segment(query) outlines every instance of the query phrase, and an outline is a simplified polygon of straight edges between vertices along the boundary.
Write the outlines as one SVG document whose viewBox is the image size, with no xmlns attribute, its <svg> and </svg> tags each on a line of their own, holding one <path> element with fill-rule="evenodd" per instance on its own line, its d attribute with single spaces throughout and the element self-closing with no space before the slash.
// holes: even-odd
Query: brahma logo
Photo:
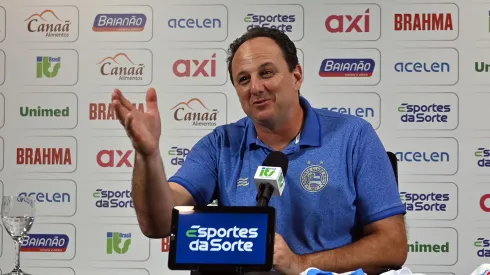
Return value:
<svg viewBox="0 0 490 275">
<path fill-rule="evenodd" d="M 186 123 L 190 124 L 195 127 L 198 126 L 208 126 L 213 127 L 217 126 L 218 114 L 219 113 L 218 109 L 209 109 L 200 99 L 196 98 L 192 98 L 186 102 L 180 102 L 170 109 L 174 112 L 173 116 L 175 121 Z"/>
<path fill-rule="evenodd" d="M 106 120 L 117 120 L 117 116 L 114 109 L 112 105 L 112 103 L 102 103 L 96 102 L 98 103 L 92 102 L 94 103 L 89 103 L 89 120 L 105 121 Z M 132 103 L 132 104 L 137 110 L 141 112 L 145 112 L 145 107 L 144 103 Z"/>
<path fill-rule="evenodd" d="M 69 242 L 69 237 L 64 234 L 28 234 L 21 242 L 21 246 L 20 251 L 23 252 L 66 252 Z"/>
<path fill-rule="evenodd" d="M 235 226 L 231 228 L 210 228 L 202 227 L 199 225 L 193 225 L 186 232 L 186 238 L 196 238 L 196 240 L 190 242 L 189 247 L 190 251 L 240 251 L 253 252 L 253 242 L 247 239 L 254 239 L 258 237 L 258 228 L 240 228 Z M 223 241 L 223 237 L 231 240 Z"/>
<path fill-rule="evenodd" d="M 29 147 L 25 148 L 17 148 L 16 161 L 16 165 L 73 165 L 72 158 L 71 148 L 32 148 Z"/>
<path fill-rule="evenodd" d="M 95 17 L 92 29 L 95 32 L 143 32 L 147 21 L 146 15 L 141 13 L 125 13 L 121 14 L 117 13 L 102 13 L 104 14 L 99 14 Z"/>
<path fill-rule="evenodd" d="M 450 31 L 454 30 L 454 26 L 452 17 L 452 13 L 394 13 L 394 30 L 397 31 Z"/>
<path fill-rule="evenodd" d="M 372 77 L 375 67 L 375 62 L 372 58 L 362 59 L 355 59 L 333 58 L 329 58 L 322 61 L 319 72 L 319 77 L 356 77 L 354 78 L 363 77 Z"/>
<path fill-rule="evenodd" d="M 51 7 L 40 10 L 36 7 L 26 7 L 25 13 L 28 14 L 24 20 L 29 35 L 25 38 L 31 41 L 59 41 L 72 42 L 78 39 L 78 9 L 74 6 L 58 6 L 56 7 Z"/>
</svg>

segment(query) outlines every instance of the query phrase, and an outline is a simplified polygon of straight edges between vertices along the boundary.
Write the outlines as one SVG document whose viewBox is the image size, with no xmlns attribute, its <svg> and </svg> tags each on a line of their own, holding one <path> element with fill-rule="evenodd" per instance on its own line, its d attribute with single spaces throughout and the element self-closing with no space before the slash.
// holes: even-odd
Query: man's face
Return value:
<svg viewBox="0 0 490 275">
<path fill-rule="evenodd" d="M 280 48 L 273 39 L 262 37 L 249 40 L 241 45 L 237 51 L 232 61 L 232 72 L 234 83 L 240 102 L 245 113 L 255 121 L 268 124 L 274 124 L 280 121 L 281 118 L 287 118 L 287 113 L 290 108 L 298 99 L 298 91 L 301 85 L 302 79 L 302 71 L 299 64 L 293 72 L 289 72 L 288 66 Z"/>
</svg>

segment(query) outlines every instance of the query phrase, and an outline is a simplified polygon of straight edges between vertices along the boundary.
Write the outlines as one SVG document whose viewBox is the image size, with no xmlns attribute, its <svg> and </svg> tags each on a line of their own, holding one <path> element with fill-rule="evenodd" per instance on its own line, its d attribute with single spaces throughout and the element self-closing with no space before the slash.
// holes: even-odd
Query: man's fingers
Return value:
<svg viewBox="0 0 490 275">
<path fill-rule="evenodd" d="M 156 91 L 154 88 L 150 88 L 147 90 L 146 99 L 146 106 L 148 111 L 158 112 L 157 95 Z"/>
<path fill-rule="evenodd" d="M 112 108 L 113 108 L 120 123 L 124 126 L 125 126 L 125 122 L 129 113 L 131 113 L 126 108 L 122 106 L 121 102 L 117 99 L 113 99 L 112 102 Z"/>
<path fill-rule="evenodd" d="M 114 91 L 113 95 L 118 99 L 122 106 L 129 110 L 132 110 L 136 108 L 132 105 L 132 104 L 127 98 L 123 96 L 122 92 L 119 89 L 115 88 Z"/>
</svg>

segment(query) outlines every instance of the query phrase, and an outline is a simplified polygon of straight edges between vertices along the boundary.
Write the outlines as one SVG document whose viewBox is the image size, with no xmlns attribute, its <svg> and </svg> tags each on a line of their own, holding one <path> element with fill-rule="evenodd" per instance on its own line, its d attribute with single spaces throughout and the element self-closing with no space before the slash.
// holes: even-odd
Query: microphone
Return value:
<svg viewBox="0 0 490 275">
<path fill-rule="evenodd" d="M 256 198 L 257 206 L 262 207 L 267 207 L 272 195 L 277 196 L 281 196 L 285 186 L 285 182 L 284 179 L 286 175 L 288 167 L 288 160 L 287 156 L 283 153 L 279 151 L 274 151 L 267 156 L 262 165 L 258 167 L 255 174 L 254 179 L 258 193 Z"/>
</svg>

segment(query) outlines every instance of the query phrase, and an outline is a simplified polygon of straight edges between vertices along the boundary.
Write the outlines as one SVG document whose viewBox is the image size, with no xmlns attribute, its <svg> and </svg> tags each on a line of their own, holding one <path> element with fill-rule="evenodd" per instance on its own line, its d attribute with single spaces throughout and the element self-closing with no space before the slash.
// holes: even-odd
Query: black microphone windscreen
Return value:
<svg viewBox="0 0 490 275">
<path fill-rule="evenodd" d="M 277 167 L 281 167 L 283 175 L 286 176 L 286 175 L 288 168 L 288 160 L 287 156 L 283 153 L 279 151 L 273 151 L 267 156 L 262 165 L 263 166 Z"/>
</svg>

